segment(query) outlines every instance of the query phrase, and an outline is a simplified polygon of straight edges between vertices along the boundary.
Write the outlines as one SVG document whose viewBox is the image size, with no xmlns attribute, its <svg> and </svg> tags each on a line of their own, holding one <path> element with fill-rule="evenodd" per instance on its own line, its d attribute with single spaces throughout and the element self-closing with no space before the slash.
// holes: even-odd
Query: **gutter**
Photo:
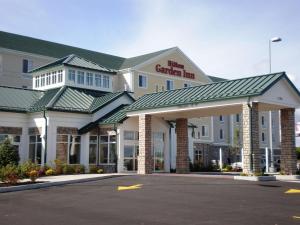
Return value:
<svg viewBox="0 0 300 225">
<path fill-rule="evenodd" d="M 43 116 L 45 120 L 45 138 L 44 136 L 45 143 L 45 147 L 44 152 L 45 150 L 44 155 L 44 165 L 46 164 L 47 160 L 47 137 L 48 133 L 47 120 L 46 113 L 46 109 L 44 109 L 43 112 Z"/>
<path fill-rule="evenodd" d="M 253 172 L 253 147 L 252 132 L 252 101 L 250 104 L 250 98 L 252 97 L 248 97 L 248 101 L 247 103 L 248 107 L 250 110 L 249 116 L 250 126 L 249 139 L 250 137 L 250 171 Z"/>
</svg>

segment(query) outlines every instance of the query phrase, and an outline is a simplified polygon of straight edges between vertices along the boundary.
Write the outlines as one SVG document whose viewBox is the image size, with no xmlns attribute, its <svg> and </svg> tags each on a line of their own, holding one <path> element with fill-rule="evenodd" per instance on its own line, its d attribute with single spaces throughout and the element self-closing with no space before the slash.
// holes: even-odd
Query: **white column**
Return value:
<svg viewBox="0 0 300 225">
<path fill-rule="evenodd" d="M 123 128 L 121 124 L 117 130 L 117 156 L 118 154 L 117 171 L 118 173 L 123 172 L 124 172 L 124 147 Z"/>
<path fill-rule="evenodd" d="M 88 133 L 81 135 L 81 151 L 80 160 L 81 164 L 83 164 L 88 172 L 89 170 L 89 138 L 90 134 Z"/>
<path fill-rule="evenodd" d="M 270 172 L 276 172 L 274 166 L 274 160 L 273 145 L 273 139 L 272 132 L 273 134 L 272 127 L 272 111 L 269 111 L 269 141 L 270 155 L 271 159 L 270 160 Z"/>
<path fill-rule="evenodd" d="M 219 164 L 221 171 L 223 167 L 222 151 L 222 148 L 220 148 L 219 151 Z"/>
<path fill-rule="evenodd" d="M 244 167 L 243 162 L 244 164 L 243 152 L 243 148 L 241 148 L 241 153 L 240 153 L 241 155 L 240 159 L 241 157 L 242 169 Z"/>
<path fill-rule="evenodd" d="M 268 154 L 269 150 L 268 152 L 268 147 L 265 148 L 265 153 L 266 167 L 266 172 L 269 172 L 269 152 Z"/>
</svg>

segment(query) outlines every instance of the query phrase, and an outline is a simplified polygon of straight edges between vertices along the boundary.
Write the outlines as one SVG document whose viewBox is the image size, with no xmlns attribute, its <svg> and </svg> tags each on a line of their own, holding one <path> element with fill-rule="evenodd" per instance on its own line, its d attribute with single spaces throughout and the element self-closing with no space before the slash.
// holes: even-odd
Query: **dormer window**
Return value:
<svg viewBox="0 0 300 225">
<path fill-rule="evenodd" d="M 93 86 L 93 74 L 91 73 L 87 73 L 86 80 L 86 84 L 90 86 Z"/>
<path fill-rule="evenodd" d="M 55 71 L 53 72 L 52 73 L 52 84 L 56 84 L 57 82 L 57 72 Z"/>
<path fill-rule="evenodd" d="M 50 85 L 50 77 L 51 79 L 50 75 L 52 74 L 48 73 L 46 75 L 46 85 Z"/>
<path fill-rule="evenodd" d="M 63 81 L 63 75 L 62 70 L 59 70 L 58 73 L 58 83 L 62 83 Z M 75 76 L 74 77 L 75 79 Z"/>
<path fill-rule="evenodd" d="M 102 85 L 102 78 L 100 74 L 95 74 L 95 84 L 97 87 L 101 87 Z"/>
<path fill-rule="evenodd" d="M 45 75 L 43 75 L 45 74 L 41 75 L 41 87 L 45 86 Z"/>
<path fill-rule="evenodd" d="M 103 78 L 103 87 L 105 88 L 109 88 L 109 76 L 104 75 Z"/>
<path fill-rule="evenodd" d="M 68 76 L 68 80 L 71 81 L 75 82 L 75 70 L 69 70 Z"/>
<path fill-rule="evenodd" d="M 36 76 L 35 81 L 35 87 L 38 88 L 40 84 L 40 77 L 38 76 Z"/>
<path fill-rule="evenodd" d="M 77 83 L 83 85 L 84 85 L 84 72 L 80 71 L 77 71 Z"/>
</svg>

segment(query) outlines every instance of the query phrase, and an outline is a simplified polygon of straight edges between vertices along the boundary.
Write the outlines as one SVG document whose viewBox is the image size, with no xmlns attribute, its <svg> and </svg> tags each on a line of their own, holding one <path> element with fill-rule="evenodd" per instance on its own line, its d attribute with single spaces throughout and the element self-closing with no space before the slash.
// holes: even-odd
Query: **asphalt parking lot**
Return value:
<svg viewBox="0 0 300 225">
<path fill-rule="evenodd" d="M 149 225 L 175 224 L 182 225 L 211 224 L 246 225 L 273 224 L 300 224 L 300 194 L 285 194 L 284 192 L 290 189 L 300 189 L 300 183 L 272 182 L 258 182 L 236 181 L 230 179 L 150 175 L 148 176 L 126 176 L 91 182 L 54 187 L 43 189 L 0 194 L 0 225 L 7 225 L 61 225 L 65 224 L 76 225 Z M 118 191 L 119 186 L 128 186 L 141 184 L 140 189 Z"/>
</svg>

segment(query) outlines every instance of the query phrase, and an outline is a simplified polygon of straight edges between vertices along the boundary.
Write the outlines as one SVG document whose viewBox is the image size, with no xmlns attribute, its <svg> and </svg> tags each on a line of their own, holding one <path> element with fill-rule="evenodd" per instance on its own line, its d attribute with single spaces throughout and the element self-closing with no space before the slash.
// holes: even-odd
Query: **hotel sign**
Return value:
<svg viewBox="0 0 300 225">
<path fill-rule="evenodd" d="M 155 66 L 156 72 L 167 74 L 174 76 L 187 78 L 191 79 L 195 79 L 195 74 L 186 71 L 183 64 L 180 64 L 174 61 L 168 60 L 168 67 L 163 67 L 159 64 L 158 64 Z"/>
</svg>

